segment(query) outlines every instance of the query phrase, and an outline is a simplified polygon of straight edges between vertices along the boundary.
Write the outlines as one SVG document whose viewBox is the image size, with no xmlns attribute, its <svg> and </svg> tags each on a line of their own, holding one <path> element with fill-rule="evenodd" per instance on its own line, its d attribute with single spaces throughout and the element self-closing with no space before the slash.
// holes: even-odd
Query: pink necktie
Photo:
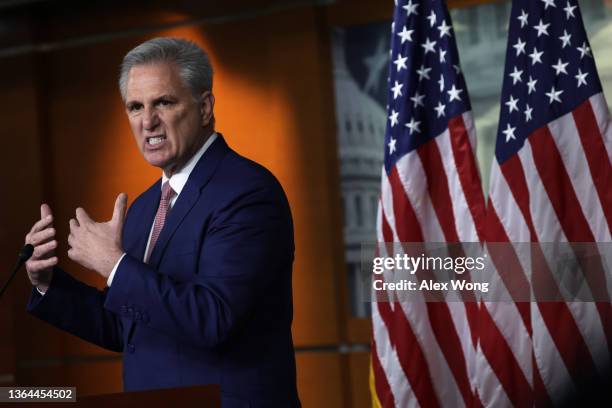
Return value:
<svg viewBox="0 0 612 408">
<path fill-rule="evenodd" d="M 168 181 L 163 184 L 162 189 L 160 203 L 156 214 L 147 253 L 145 258 L 145 262 L 148 263 L 149 259 L 165 223 L 166 218 L 170 209 L 170 202 L 175 194 Z"/>
</svg>

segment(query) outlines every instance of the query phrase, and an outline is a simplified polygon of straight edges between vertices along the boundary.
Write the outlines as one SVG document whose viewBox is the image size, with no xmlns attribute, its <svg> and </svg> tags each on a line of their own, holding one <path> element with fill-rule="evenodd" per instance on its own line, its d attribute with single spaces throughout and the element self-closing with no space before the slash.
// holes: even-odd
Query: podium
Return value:
<svg viewBox="0 0 612 408">
<path fill-rule="evenodd" d="M 181 407 L 198 406 L 212 408 L 221 407 L 221 394 L 219 385 L 203 385 L 199 386 L 143 391 L 107 394 L 83 397 L 78 397 L 78 389 L 77 392 L 77 403 L 71 406 L 99 408 L 124 408 L 142 407 L 171 406 Z"/>
</svg>

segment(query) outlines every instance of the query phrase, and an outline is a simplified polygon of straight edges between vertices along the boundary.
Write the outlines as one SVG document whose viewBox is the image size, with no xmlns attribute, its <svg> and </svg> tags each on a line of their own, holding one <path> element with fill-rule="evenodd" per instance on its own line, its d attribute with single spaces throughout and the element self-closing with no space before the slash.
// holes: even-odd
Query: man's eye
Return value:
<svg viewBox="0 0 612 408">
<path fill-rule="evenodd" d="M 168 106 L 173 104 L 172 101 L 166 100 L 160 100 L 158 103 L 158 105 L 163 106 Z"/>
<path fill-rule="evenodd" d="M 131 104 L 129 105 L 128 106 L 128 111 L 130 112 L 134 112 L 139 110 L 143 107 L 142 106 L 141 104 Z"/>
</svg>

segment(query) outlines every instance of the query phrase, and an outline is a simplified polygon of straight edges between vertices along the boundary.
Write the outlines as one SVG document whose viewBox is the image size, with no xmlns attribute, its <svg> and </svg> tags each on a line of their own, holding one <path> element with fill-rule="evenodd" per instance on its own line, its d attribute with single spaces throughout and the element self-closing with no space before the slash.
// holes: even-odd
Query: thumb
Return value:
<svg viewBox="0 0 612 408">
<path fill-rule="evenodd" d="M 45 203 L 43 203 L 40 208 L 41 219 L 44 219 L 46 216 L 51 215 L 53 214 L 49 205 Z"/>
<path fill-rule="evenodd" d="M 121 192 L 117 197 L 115 202 L 113 214 L 111 222 L 117 225 L 122 225 L 124 220 L 127 208 L 127 194 Z"/>
</svg>

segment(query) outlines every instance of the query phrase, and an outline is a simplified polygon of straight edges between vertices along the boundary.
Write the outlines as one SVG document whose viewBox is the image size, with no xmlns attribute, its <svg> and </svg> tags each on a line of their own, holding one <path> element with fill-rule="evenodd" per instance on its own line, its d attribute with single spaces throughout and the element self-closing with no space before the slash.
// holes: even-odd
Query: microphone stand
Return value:
<svg viewBox="0 0 612 408">
<path fill-rule="evenodd" d="M 33 254 L 34 248 L 31 244 L 26 244 L 20 251 L 16 265 L 13 271 L 5 285 L 0 289 L 0 298 L 1 298 L 15 276 L 19 270 L 23 265 Z"/>
</svg>

